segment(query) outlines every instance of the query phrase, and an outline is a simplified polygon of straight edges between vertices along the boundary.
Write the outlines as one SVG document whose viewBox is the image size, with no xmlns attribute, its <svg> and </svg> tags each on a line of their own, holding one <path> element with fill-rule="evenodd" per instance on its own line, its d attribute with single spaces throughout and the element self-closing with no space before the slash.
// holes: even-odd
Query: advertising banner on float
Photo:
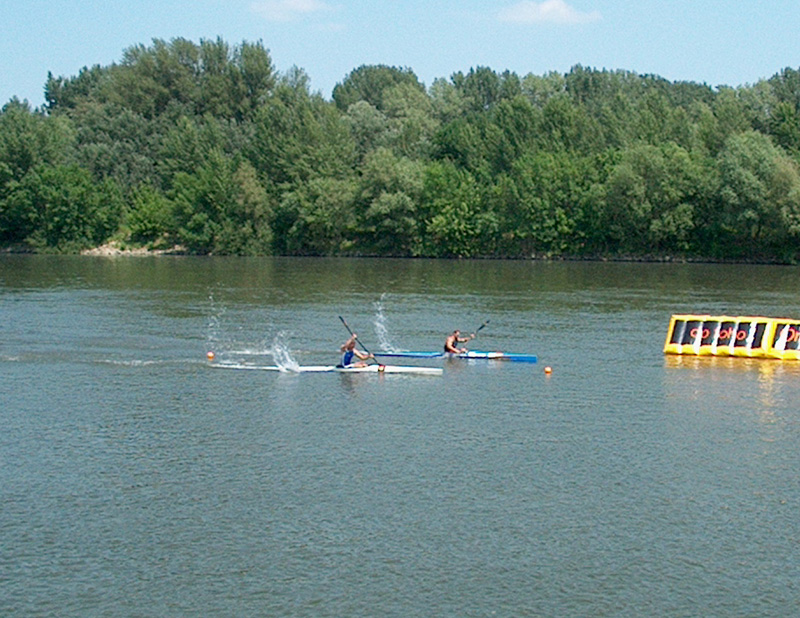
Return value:
<svg viewBox="0 0 800 618">
<path fill-rule="evenodd" d="M 800 321 L 796 320 L 774 319 L 773 334 L 771 340 L 771 348 L 769 356 L 786 360 L 800 360 Z"/>
<path fill-rule="evenodd" d="M 720 316 L 685 314 L 672 315 L 663 352 L 671 354 L 733 356 L 755 358 L 800 359 L 800 321 L 756 316 Z"/>
</svg>

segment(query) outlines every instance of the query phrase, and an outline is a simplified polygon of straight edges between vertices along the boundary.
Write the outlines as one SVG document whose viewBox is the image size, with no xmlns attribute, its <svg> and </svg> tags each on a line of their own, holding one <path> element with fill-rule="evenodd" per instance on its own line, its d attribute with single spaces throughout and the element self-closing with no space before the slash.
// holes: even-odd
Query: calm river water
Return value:
<svg viewBox="0 0 800 618">
<path fill-rule="evenodd" d="M 800 362 L 665 357 L 662 350 L 671 313 L 700 312 L 800 318 L 800 270 L 794 267 L 460 261 L 3 256 L 0 260 L 0 614 L 4 616 L 789 616 L 800 609 Z M 386 348 L 436 350 L 454 327 L 469 332 L 490 320 L 471 347 L 539 354 L 538 364 L 411 360 L 404 363 L 444 366 L 442 376 L 305 374 L 217 369 L 219 364 L 332 364 L 346 335 L 341 314 L 372 352 Z"/>
</svg>

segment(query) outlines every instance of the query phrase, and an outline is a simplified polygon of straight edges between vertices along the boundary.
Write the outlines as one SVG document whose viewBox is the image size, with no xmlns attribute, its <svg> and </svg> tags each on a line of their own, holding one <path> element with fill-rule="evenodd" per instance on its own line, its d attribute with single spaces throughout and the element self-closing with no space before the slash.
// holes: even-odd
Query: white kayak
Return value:
<svg viewBox="0 0 800 618">
<path fill-rule="evenodd" d="M 286 367 L 242 364 L 234 363 L 213 363 L 212 366 L 218 368 L 273 371 L 288 373 L 377 373 L 439 375 L 443 374 L 443 369 L 434 367 L 410 366 L 371 364 L 363 367 L 353 366 L 344 367 L 332 365 Z"/>
</svg>

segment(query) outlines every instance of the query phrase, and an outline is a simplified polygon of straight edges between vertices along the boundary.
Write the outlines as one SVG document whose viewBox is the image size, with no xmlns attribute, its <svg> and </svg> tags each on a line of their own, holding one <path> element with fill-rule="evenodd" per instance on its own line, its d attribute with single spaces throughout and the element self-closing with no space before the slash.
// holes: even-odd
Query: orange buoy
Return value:
<svg viewBox="0 0 800 618">
<path fill-rule="evenodd" d="M 208 351 L 207 354 L 207 358 L 209 361 L 213 361 L 215 357 L 215 355 L 213 351 Z"/>
<path fill-rule="evenodd" d="M 549 374 L 548 375 L 552 373 L 552 369 L 550 366 L 546 366 L 544 369 L 545 374 Z"/>
</svg>

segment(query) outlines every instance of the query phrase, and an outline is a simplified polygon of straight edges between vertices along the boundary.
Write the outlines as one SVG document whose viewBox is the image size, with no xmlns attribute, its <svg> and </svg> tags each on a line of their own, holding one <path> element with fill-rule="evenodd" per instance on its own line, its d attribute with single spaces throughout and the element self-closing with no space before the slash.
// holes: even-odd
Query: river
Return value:
<svg viewBox="0 0 800 618">
<path fill-rule="evenodd" d="M 788 616 L 800 608 L 800 362 L 666 356 L 662 352 L 670 315 L 683 312 L 800 318 L 799 270 L 795 267 L 679 264 L 351 259 L 0 256 L 0 420 L 0 615 L 27 616 Z M 408 360 L 407 364 L 444 367 L 442 376 L 307 374 L 219 369 L 230 363 L 248 366 L 334 364 L 347 333 L 338 316 L 344 317 L 368 349 L 438 349 L 454 327 L 470 333 L 489 320 L 470 347 L 538 354 L 538 364 L 451 360 Z"/>
</svg>

